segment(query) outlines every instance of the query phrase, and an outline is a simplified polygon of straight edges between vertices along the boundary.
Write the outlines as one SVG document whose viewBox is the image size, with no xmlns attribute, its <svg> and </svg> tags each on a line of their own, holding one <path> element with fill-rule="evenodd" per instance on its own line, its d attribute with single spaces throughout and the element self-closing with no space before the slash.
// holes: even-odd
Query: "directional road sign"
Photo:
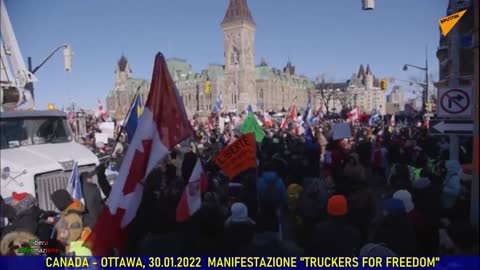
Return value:
<svg viewBox="0 0 480 270">
<path fill-rule="evenodd" d="M 447 117 L 451 118 L 455 117 L 462 118 L 467 118 L 472 116 L 473 100 L 472 93 L 472 89 L 471 85 L 466 87 L 448 88 L 442 88 L 438 89 L 438 96 L 439 96 L 437 108 L 437 115 L 440 117 Z"/>
<path fill-rule="evenodd" d="M 436 119 L 432 119 L 429 124 L 430 130 L 431 135 L 473 135 L 473 120 L 458 120 Z"/>
</svg>

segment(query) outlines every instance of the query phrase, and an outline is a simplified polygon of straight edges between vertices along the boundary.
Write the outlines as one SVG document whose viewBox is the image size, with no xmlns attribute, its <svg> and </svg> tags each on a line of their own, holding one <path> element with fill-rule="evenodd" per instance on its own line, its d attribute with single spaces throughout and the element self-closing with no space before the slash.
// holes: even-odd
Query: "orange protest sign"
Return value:
<svg viewBox="0 0 480 270">
<path fill-rule="evenodd" d="M 217 155 L 215 159 L 216 164 L 221 168 L 230 179 L 232 179 L 242 172 L 248 169 L 256 167 L 256 145 L 255 138 L 253 133 L 250 133 L 243 135 L 230 145 L 228 146 Z"/>
</svg>

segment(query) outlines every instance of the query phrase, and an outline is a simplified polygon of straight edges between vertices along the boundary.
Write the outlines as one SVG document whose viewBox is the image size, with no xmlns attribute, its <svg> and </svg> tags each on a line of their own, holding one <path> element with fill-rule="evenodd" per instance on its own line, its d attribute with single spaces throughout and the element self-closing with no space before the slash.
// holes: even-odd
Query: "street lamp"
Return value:
<svg viewBox="0 0 480 270">
<path fill-rule="evenodd" d="M 412 67 L 417 69 L 425 71 L 425 86 L 424 84 L 425 89 L 423 94 L 423 98 L 422 102 L 425 103 L 429 103 L 429 98 L 428 87 L 429 83 L 428 76 L 428 61 L 426 57 L 425 62 L 425 68 L 414 65 L 409 64 L 405 64 L 403 67 L 403 70 L 406 71 L 408 70 L 408 67 Z"/>
<path fill-rule="evenodd" d="M 32 58 L 30 57 L 27 58 L 28 64 L 28 68 L 31 73 L 34 74 L 57 52 L 61 49 L 63 49 L 64 53 L 64 67 L 66 71 L 70 71 L 71 69 L 71 58 L 73 54 L 69 45 L 67 44 L 63 44 L 59 46 L 44 59 L 37 67 L 33 68 L 32 67 Z M 27 89 L 31 91 L 33 98 L 34 96 L 34 90 L 33 83 L 29 83 L 24 87 Z"/>
</svg>

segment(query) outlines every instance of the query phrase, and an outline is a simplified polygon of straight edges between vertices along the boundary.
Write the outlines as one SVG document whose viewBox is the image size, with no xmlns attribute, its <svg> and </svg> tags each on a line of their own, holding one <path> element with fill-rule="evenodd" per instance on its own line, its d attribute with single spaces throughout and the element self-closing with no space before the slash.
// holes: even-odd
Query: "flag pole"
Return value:
<svg viewBox="0 0 480 270">
<path fill-rule="evenodd" d="M 133 107 L 139 94 L 139 91 L 141 88 L 145 83 L 144 81 L 137 89 L 134 97 L 130 105 L 129 109 L 123 122 L 118 133 L 114 143 L 113 146 L 112 152 L 110 153 L 111 154 L 102 159 L 105 160 L 106 160 L 110 161 L 117 145 L 119 142 L 121 135 L 125 128 L 125 125 L 131 113 Z"/>
</svg>

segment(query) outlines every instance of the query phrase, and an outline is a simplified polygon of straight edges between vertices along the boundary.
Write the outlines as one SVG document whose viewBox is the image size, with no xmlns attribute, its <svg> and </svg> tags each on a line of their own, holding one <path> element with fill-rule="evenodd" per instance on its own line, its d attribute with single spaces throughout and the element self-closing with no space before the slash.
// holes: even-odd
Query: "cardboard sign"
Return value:
<svg viewBox="0 0 480 270">
<path fill-rule="evenodd" d="M 238 139 L 228 146 L 217 155 L 215 159 L 216 164 L 221 168 L 230 179 L 232 179 L 244 171 L 248 169 L 256 167 L 256 145 L 255 138 L 253 133 L 248 133 L 238 138 Z"/>
<path fill-rule="evenodd" d="M 351 137 L 351 131 L 350 124 L 346 123 L 339 123 L 341 124 L 337 124 L 332 127 L 332 134 L 333 140 L 337 140 Z"/>
<path fill-rule="evenodd" d="M 99 127 L 103 134 L 107 134 L 109 137 L 113 138 L 114 136 L 115 126 L 113 122 L 104 122 L 99 125 Z"/>
<path fill-rule="evenodd" d="M 104 144 L 108 144 L 108 139 L 110 136 L 109 134 L 103 133 L 95 133 L 95 139 L 97 143 L 100 142 Z"/>
</svg>

